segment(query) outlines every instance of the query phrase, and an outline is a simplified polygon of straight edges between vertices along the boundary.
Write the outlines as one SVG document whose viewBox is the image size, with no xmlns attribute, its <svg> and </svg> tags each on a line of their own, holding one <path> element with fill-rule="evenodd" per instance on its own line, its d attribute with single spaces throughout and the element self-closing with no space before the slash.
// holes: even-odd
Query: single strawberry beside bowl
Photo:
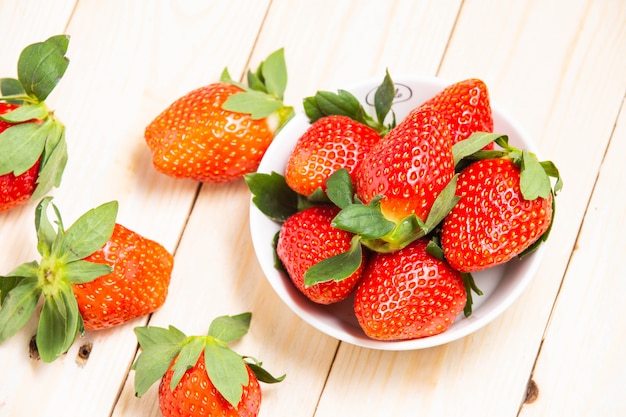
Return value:
<svg viewBox="0 0 626 417">
<path fill-rule="evenodd" d="M 248 331 L 252 315 L 248 312 L 233 316 L 219 316 L 211 322 L 207 336 L 188 336 L 173 326 L 165 328 L 151 326 L 135 328 L 141 352 L 133 365 L 135 372 L 135 392 L 137 397 L 141 397 L 156 382 L 160 380 L 158 393 L 160 410 L 164 417 L 254 417 L 258 415 L 261 407 L 262 391 L 259 382 L 272 383 L 281 382 L 286 376 L 275 377 L 262 368 L 261 364 L 252 358 L 239 355 L 226 345 L 243 337 Z"/>
<path fill-rule="evenodd" d="M 161 245 L 140 235 L 115 222 L 119 203 L 112 201 L 101 205 L 83 214 L 69 228 L 65 229 L 57 207 L 46 197 L 37 205 L 35 221 L 38 242 L 37 248 L 42 260 L 25 263 L 0 278 L 0 343 L 18 332 L 35 313 L 39 301 L 43 298 L 36 337 L 36 344 L 41 359 L 45 362 L 52 362 L 69 349 L 78 335 L 86 330 L 97 330 L 112 327 L 152 312 L 163 304 L 167 295 L 173 264 L 173 256 Z M 51 205 L 56 215 L 56 231 L 46 214 Z"/>
<path fill-rule="evenodd" d="M 17 65 L 17 78 L 0 78 L 0 212 L 6 211 L 42 197 L 54 187 L 59 187 L 67 159 L 67 146 L 65 140 L 65 127 L 44 102 L 56 86 L 67 69 L 69 62 L 65 56 L 69 42 L 69 36 L 59 35 L 40 42 L 29 45 L 20 54 Z"/>
<path fill-rule="evenodd" d="M 233 80 L 225 69 L 219 81 L 196 89 L 177 99 L 151 121 L 146 128 L 144 136 L 152 155 L 153 166 L 160 172 L 176 178 L 185 178 L 208 183 L 222 183 L 234 180 L 256 170 L 267 148 L 277 132 L 293 116 L 293 108 L 282 103 L 287 81 L 287 75 L 283 49 L 279 49 L 262 62 L 255 72 L 248 71 L 247 86 Z"/>
<path fill-rule="evenodd" d="M 298 114 L 284 127 L 268 149 L 256 173 L 246 177 L 253 195 L 250 210 L 250 226 L 254 247 L 263 272 L 280 298 L 301 318 L 324 333 L 343 341 L 359 346 L 383 350 L 405 350 L 420 349 L 447 343 L 468 335 L 492 321 L 514 302 L 533 277 L 543 255 L 543 246 L 535 245 L 533 254 L 520 260 L 515 257 L 507 262 L 471 274 L 458 271 L 465 286 L 466 305 L 454 310 L 457 316 L 445 331 L 422 338 L 412 333 L 410 338 L 397 340 L 380 340 L 366 334 L 355 315 L 355 291 L 343 301 L 329 305 L 312 303 L 297 290 L 284 270 L 276 268 L 273 241 L 287 217 L 313 204 L 335 204 L 341 209 L 332 223 L 335 227 L 351 232 L 373 254 L 365 264 L 387 252 L 391 255 L 425 238 L 436 248 L 444 219 L 460 199 L 456 192 L 460 170 L 471 163 L 472 159 L 501 156 L 508 151 L 495 149 L 491 142 L 501 143 L 503 135 L 507 135 L 510 145 L 536 154 L 536 149 L 531 139 L 515 120 L 493 103 L 489 103 L 491 114 L 485 112 L 488 128 L 490 116 L 493 121 L 493 133 L 472 131 L 467 138 L 454 142 L 453 135 L 447 134 L 451 149 L 446 148 L 447 184 L 429 199 L 430 210 L 424 219 L 416 215 L 417 210 L 411 210 L 410 214 L 387 218 L 381 208 L 384 195 L 373 192 L 368 204 L 358 193 L 358 184 L 351 192 L 346 185 L 340 193 L 333 187 L 327 187 L 325 196 L 317 194 L 308 197 L 290 193 L 283 177 L 288 160 L 298 140 L 312 124 L 309 115 Z M 427 104 L 454 83 L 434 77 L 394 76 L 392 104 L 386 119 L 389 127 L 386 136 L 412 112 L 431 113 L 440 117 L 439 131 L 452 130 L 448 118 L 451 111 L 449 106 Z M 367 113 L 380 120 L 375 98 L 384 82 L 374 79 L 340 90 L 339 96 L 353 95 Z M 337 183 L 348 183 L 347 176 L 342 176 Z M 437 258 L 445 259 L 441 248 Z M 396 154 L 379 158 L 399 158 Z M 471 297 L 472 292 L 479 293 L 478 297 Z M 374 147 L 384 142 L 384 136 Z M 371 159 L 367 170 L 375 162 Z M 459 91 L 453 87 L 446 91 Z M 462 96 L 471 99 L 471 94 Z"/>
</svg>

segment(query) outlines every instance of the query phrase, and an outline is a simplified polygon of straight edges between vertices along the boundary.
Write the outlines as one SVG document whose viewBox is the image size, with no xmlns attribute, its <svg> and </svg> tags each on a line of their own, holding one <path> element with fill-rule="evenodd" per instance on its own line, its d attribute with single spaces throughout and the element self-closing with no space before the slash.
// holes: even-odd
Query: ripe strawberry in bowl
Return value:
<svg viewBox="0 0 626 417">
<path fill-rule="evenodd" d="M 552 190 L 549 177 L 559 177 L 555 166 L 548 162 L 538 163 L 536 148 L 531 139 L 515 120 L 490 101 L 486 83 L 476 79 L 453 82 L 434 77 L 394 76 L 391 86 L 389 73 L 384 80 L 374 79 L 341 90 L 336 94 L 320 92 L 304 101 L 306 114 L 297 114 L 282 130 L 268 149 L 256 173 L 245 177 L 253 195 L 250 213 L 250 226 L 254 247 L 262 270 L 280 298 L 301 318 L 319 330 L 340 340 L 359 346 L 383 350 L 411 350 L 441 345 L 471 334 L 496 318 L 515 301 L 533 277 L 543 254 L 541 242 L 545 241 L 549 228 L 537 232 L 539 239 L 502 263 L 478 270 L 458 270 L 458 264 L 446 259 L 446 253 L 450 254 L 450 238 L 440 243 L 441 227 L 461 200 L 462 180 L 460 172 L 475 160 L 493 158 L 519 160 L 517 150 L 523 150 L 534 168 L 543 167 L 544 173 L 533 172 L 543 181 L 547 179 L 551 196 L 560 186 L 560 179 Z M 330 225 L 353 234 L 351 249 L 335 263 L 325 261 L 323 268 L 315 266 L 316 275 L 322 270 L 344 277 L 362 267 L 362 276 L 351 294 L 342 301 L 327 305 L 311 302 L 292 282 L 287 268 L 278 267 L 273 242 L 286 220 L 309 207 L 319 205 L 334 205 L 341 209 Z M 391 328 L 372 319 L 377 308 L 387 308 L 374 297 L 387 287 L 373 283 L 372 275 L 400 278 L 401 270 L 381 272 L 369 264 L 377 263 L 392 267 L 385 259 L 401 259 L 402 252 L 418 246 L 423 253 L 424 241 L 429 253 L 421 256 L 439 267 L 441 276 L 454 282 L 448 315 L 436 313 L 444 321 L 435 329 L 411 330 L 410 322 L 400 309 L 395 323 L 405 323 L 404 328 L 396 328 L 382 336 L 377 329 Z M 325 176 L 325 183 L 309 196 L 294 191 L 284 177 L 293 154 L 316 120 L 338 114 L 349 116 L 377 131 L 381 137 L 364 152 L 356 168 L 342 170 L 335 166 Z M 361 251 L 370 254 L 360 262 L 347 253 L 360 253 L 355 242 L 360 243 Z M 425 268 L 423 259 L 415 269 L 415 275 Z M 533 253 L 519 260 L 519 254 Z M 399 305 L 408 301 L 404 298 L 397 301 Z"/>
</svg>

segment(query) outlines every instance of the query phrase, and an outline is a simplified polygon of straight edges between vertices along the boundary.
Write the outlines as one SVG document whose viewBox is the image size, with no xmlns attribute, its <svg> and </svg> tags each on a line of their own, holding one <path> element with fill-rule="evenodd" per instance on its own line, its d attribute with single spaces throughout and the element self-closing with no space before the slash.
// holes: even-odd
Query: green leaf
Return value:
<svg viewBox="0 0 626 417">
<path fill-rule="evenodd" d="M 553 189 L 555 196 L 562 188 L 563 182 L 558 169 L 555 164 L 551 161 L 542 161 L 540 164 L 548 176 L 556 178 L 556 182 Z"/>
<path fill-rule="evenodd" d="M 62 176 L 68 159 L 67 150 L 67 145 L 65 139 L 64 130 L 59 131 L 57 126 L 50 133 L 44 149 L 44 153 L 40 167 L 39 176 L 37 180 L 37 186 L 31 197 L 31 201 L 37 200 L 47 194 L 52 188 L 60 185 Z"/>
<path fill-rule="evenodd" d="M 263 77 L 266 91 L 277 98 L 282 101 L 287 84 L 287 69 L 284 56 L 284 49 L 281 48 L 268 56 L 260 65 L 260 71 Z"/>
<path fill-rule="evenodd" d="M 352 233 L 361 235 L 365 239 L 376 239 L 384 236 L 393 231 L 396 226 L 394 222 L 387 220 L 378 208 L 368 205 L 356 204 L 352 204 L 342 209 L 332 221 L 331 226 L 348 231 Z"/>
<path fill-rule="evenodd" d="M 33 314 L 37 306 L 42 291 L 38 284 L 38 280 L 33 278 L 24 278 L 13 288 L 4 297 L 2 305 L 0 309 L 0 343 L 11 337 L 26 324 Z"/>
<path fill-rule="evenodd" d="M 483 149 L 484 147 L 498 139 L 505 140 L 508 144 L 508 137 L 505 135 L 495 133 L 475 132 L 467 138 L 454 144 L 452 148 L 455 166 L 464 158 L 468 157 Z"/>
<path fill-rule="evenodd" d="M 464 283 L 466 291 L 467 298 L 466 300 L 466 304 L 464 308 L 464 316 L 469 318 L 472 314 L 473 302 L 473 298 L 472 291 L 479 295 L 479 296 L 484 294 L 477 286 L 472 275 L 469 273 L 461 273 L 461 277 Z"/>
<path fill-rule="evenodd" d="M 552 190 L 550 179 L 535 155 L 523 149 L 522 154 L 522 162 L 520 178 L 520 190 L 525 200 L 534 200 L 539 197 L 548 198 Z"/>
<path fill-rule="evenodd" d="M 67 230 L 62 247 L 62 253 L 66 256 L 66 260 L 69 262 L 87 257 L 99 249 L 111 238 L 115 224 L 118 208 L 118 201 L 111 201 L 88 211 L 84 214 Z"/>
<path fill-rule="evenodd" d="M 4 276 L 0 276 L 0 307 L 3 304 L 7 294 L 23 280 L 27 278 L 38 280 L 39 275 L 39 264 L 35 261 L 22 264 Z"/>
<path fill-rule="evenodd" d="M 0 78 L 0 91 L 3 96 L 22 96 L 26 94 L 22 86 L 18 80 L 14 78 Z M 24 102 L 21 100 L 7 100 L 8 102 L 16 104 L 21 104 Z"/>
<path fill-rule="evenodd" d="M 63 287 L 57 292 L 45 296 L 42 310 L 40 315 L 36 340 L 39 353 L 42 360 L 47 363 L 54 361 L 62 354 L 67 351 L 75 339 L 77 332 L 79 314 L 71 288 L 68 285 Z M 74 304 L 70 304 L 70 297 L 74 300 Z M 65 292 L 70 292 L 70 296 L 64 295 Z"/>
<path fill-rule="evenodd" d="M 26 93 L 35 97 L 40 101 L 44 101 L 58 83 L 64 74 L 69 64 L 69 60 L 65 56 L 69 43 L 69 37 L 65 35 L 58 35 L 50 38 L 43 42 L 35 43 L 26 47 L 20 55 L 17 66 L 18 78 Z"/>
<path fill-rule="evenodd" d="M 113 268 L 106 264 L 95 263 L 83 260 L 76 260 L 66 264 L 63 269 L 64 273 L 64 278 L 68 281 L 74 284 L 91 282 L 97 278 L 108 274 L 112 272 Z"/>
<path fill-rule="evenodd" d="M 4 175 L 12 172 L 16 176 L 20 175 L 32 167 L 40 157 L 44 149 L 46 138 L 51 128 L 51 123 L 45 122 L 41 124 L 33 123 L 26 123 L 14 125 L 0 133 L 0 175 Z"/>
<path fill-rule="evenodd" d="M 282 103 L 275 98 L 261 92 L 255 91 L 247 91 L 233 94 L 223 103 L 222 108 L 229 111 L 246 114 L 249 114 L 251 119 L 256 120 L 262 119 L 267 117 L 278 110 L 283 107 Z"/>
<path fill-rule="evenodd" d="M 251 357 L 244 357 L 245 362 L 255 375 L 258 380 L 262 382 L 271 384 L 281 382 L 285 379 L 286 375 L 284 374 L 279 377 L 275 377 L 262 367 L 262 364 L 256 361 L 250 362 L 252 361 L 246 360 Z"/>
<path fill-rule="evenodd" d="M 205 339 L 200 337 L 191 337 L 182 347 L 172 367 L 173 372 L 170 384 L 170 390 L 174 390 L 186 372 L 195 366 L 205 346 Z"/>
<path fill-rule="evenodd" d="M 30 104 L 26 104 L 21 106 L 10 112 L 0 115 L 0 119 L 10 123 L 19 123 L 28 121 L 33 120 L 39 120 L 43 119 L 48 116 L 48 109 L 45 104 L 40 102 L 41 103 Z"/>
<path fill-rule="evenodd" d="M 187 336 L 180 330 L 173 326 L 169 326 L 167 329 L 153 326 L 148 326 L 146 327 L 136 327 L 134 330 L 140 346 L 144 350 L 154 345 L 165 344 L 175 345 L 183 341 Z"/>
<path fill-rule="evenodd" d="M 362 106 L 356 97 L 346 90 L 339 90 L 336 94 L 331 92 L 321 91 L 316 94 L 316 102 L 320 110 L 326 115 L 342 115 L 351 117 L 358 121 L 359 115 L 362 115 Z"/>
<path fill-rule="evenodd" d="M 384 125 L 384 120 L 391 109 L 396 93 L 395 86 L 387 69 L 383 81 L 376 91 L 374 98 L 375 109 L 378 121 L 380 125 Z"/>
<path fill-rule="evenodd" d="M 427 233 L 434 229 L 447 215 L 457 203 L 459 199 L 459 197 L 455 195 L 458 179 L 458 175 L 455 175 L 437 197 L 432 206 L 425 222 L 426 232 Z"/>
<path fill-rule="evenodd" d="M 248 331 L 251 319 L 251 313 L 247 312 L 233 316 L 222 316 L 218 317 L 212 321 L 209 328 L 208 335 L 213 337 L 226 343 L 236 340 L 244 336 Z"/>
<path fill-rule="evenodd" d="M 53 197 L 45 197 L 38 204 L 35 211 L 35 226 L 38 240 L 37 249 L 41 256 L 48 256 L 52 250 L 52 246 L 56 239 L 57 233 L 54 229 L 47 216 L 47 211 Z M 63 229 L 61 226 L 60 228 L 61 232 Z"/>
<path fill-rule="evenodd" d="M 344 167 L 329 176 L 326 181 L 326 193 L 328 197 L 334 204 L 340 208 L 344 208 L 353 203 L 353 198 L 354 192 L 352 180 L 348 172 Z"/>
<path fill-rule="evenodd" d="M 136 335 L 142 350 L 131 368 L 135 370 L 134 384 L 136 397 L 140 397 L 157 381 L 162 378 L 182 348 L 182 344 L 186 337 L 181 331 L 172 326 L 167 329 L 163 328 L 149 326 L 151 327 L 139 327 L 135 328 Z"/>
<path fill-rule="evenodd" d="M 251 173 L 244 176 L 246 182 L 252 194 L 252 200 L 256 207 L 264 214 L 273 220 L 281 223 L 298 211 L 299 195 L 287 185 L 284 177 L 276 172 L 270 174 L 260 173 Z"/>
<path fill-rule="evenodd" d="M 220 342 L 214 340 L 208 342 L 205 351 L 205 363 L 208 375 L 217 390 L 232 406 L 236 408 L 241 399 L 243 391 L 243 387 L 249 383 L 249 378 L 245 362 L 242 357 Z"/>
<path fill-rule="evenodd" d="M 338 282 L 347 278 L 357 271 L 361 265 L 363 260 L 362 248 L 359 235 L 355 235 L 352 239 L 351 248 L 345 252 L 325 259 L 312 266 L 305 272 L 304 279 L 304 283 L 307 288 L 318 283 L 327 282 L 332 280 Z"/>
</svg>

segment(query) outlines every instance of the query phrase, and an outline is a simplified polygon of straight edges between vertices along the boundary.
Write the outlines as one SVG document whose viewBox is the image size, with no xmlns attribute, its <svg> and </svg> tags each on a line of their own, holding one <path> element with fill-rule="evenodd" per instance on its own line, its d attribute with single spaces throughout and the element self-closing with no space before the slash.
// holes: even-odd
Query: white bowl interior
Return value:
<svg viewBox="0 0 626 417">
<path fill-rule="evenodd" d="M 250 227 L 254 248 L 264 274 L 277 294 L 298 316 L 317 329 L 335 338 L 358 346 L 382 350 L 411 350 L 431 347 L 447 343 L 471 334 L 496 318 L 515 301 L 535 274 L 543 254 L 543 247 L 522 260 L 515 259 L 503 265 L 473 274 L 476 283 L 484 294 L 480 296 L 474 294 L 473 314 L 468 319 L 461 314 L 450 328 L 438 335 L 419 339 L 400 341 L 379 341 L 370 338 L 363 333 L 353 313 L 352 298 L 333 305 L 319 305 L 310 301 L 295 288 L 286 274 L 274 268 L 273 238 L 280 226 L 262 213 L 251 202 L 250 215 Z M 451 83 L 436 77 L 398 76 L 393 78 L 397 91 L 393 107 L 398 122 L 412 110 Z M 283 175 L 288 158 L 298 139 L 310 125 L 305 115 L 297 114 L 279 133 L 267 150 L 257 172 L 266 173 L 276 172 Z M 492 103 L 495 132 L 507 134 L 512 145 L 537 153 L 535 146 L 527 135 L 512 118 Z M 367 81 L 345 89 L 355 95 L 373 115 L 372 96 L 381 79 Z"/>
</svg>

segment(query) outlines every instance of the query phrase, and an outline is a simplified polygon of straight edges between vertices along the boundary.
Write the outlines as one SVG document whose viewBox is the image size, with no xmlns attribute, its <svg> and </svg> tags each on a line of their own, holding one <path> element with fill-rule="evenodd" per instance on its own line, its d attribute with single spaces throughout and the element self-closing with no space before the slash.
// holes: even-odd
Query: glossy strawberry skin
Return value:
<svg viewBox="0 0 626 417">
<path fill-rule="evenodd" d="M 431 336 L 445 332 L 465 306 L 467 296 L 461 275 L 445 262 L 434 257 L 426 252 L 427 239 L 418 239 L 403 249 L 389 254 L 375 253 L 370 257 L 363 273 L 363 277 L 355 292 L 354 308 L 357 319 L 364 332 L 371 338 L 379 340 L 406 340 Z"/>
<path fill-rule="evenodd" d="M 308 196 L 320 187 L 324 190 L 324 183 L 331 174 L 342 168 L 347 169 L 354 182 L 354 171 L 373 144 L 380 140 L 379 134 L 373 129 L 346 116 L 333 115 L 320 118 L 314 122 L 298 140 L 287 163 L 285 178 L 288 185 L 297 193 Z"/>
<path fill-rule="evenodd" d="M 529 247 L 547 231 L 551 223 L 552 211 L 552 196 L 529 201 L 524 199 L 520 190 L 520 169 L 510 159 L 493 159 L 474 162 L 460 173 L 457 188 L 460 199 L 443 222 L 441 236 L 441 243 L 446 259 L 457 270 L 465 272 L 474 272 L 505 263 Z"/>
<path fill-rule="evenodd" d="M 224 83 L 214 83 L 192 91 L 175 101 L 152 121 L 145 130 L 145 140 L 152 153 L 152 163 L 158 171 L 176 178 L 187 178 L 202 182 L 213 183 L 222 183 L 236 179 L 257 169 L 262 157 L 273 138 L 274 132 L 268 123 L 268 118 L 254 120 L 247 114 L 233 112 L 222 109 L 222 105 L 231 95 L 244 91 L 235 85 Z"/>
<path fill-rule="evenodd" d="M 472 78 L 455 83 L 446 87 L 439 93 L 424 103 L 423 105 L 433 107 L 447 118 L 453 144 L 468 138 L 473 132 L 493 132 L 493 121 L 492 112 L 488 90 L 486 84 L 480 79 Z M 491 143 L 484 149 L 493 149 L 495 145 Z"/>
<path fill-rule="evenodd" d="M 351 246 L 352 234 L 343 230 L 337 229 L 331 226 L 331 222 L 339 210 L 335 207 L 323 207 L 319 206 L 309 208 L 292 215 L 283 224 L 280 231 L 276 249 L 278 256 L 282 262 L 291 280 L 298 290 L 311 300 L 320 304 L 329 304 L 341 301 L 351 294 L 361 275 L 364 263 L 350 276 L 338 282 L 331 280 L 306 287 L 304 283 L 305 272 L 313 265 L 332 256 L 348 251 Z"/>
<path fill-rule="evenodd" d="M 381 210 L 387 219 L 398 222 L 410 214 L 416 214 L 420 219 L 425 220 L 436 198 L 454 176 L 454 164 L 450 134 L 445 118 L 432 108 L 421 106 L 413 111 L 370 150 L 356 171 L 356 191 L 358 198 L 366 204 L 379 195 L 385 195 L 381 202 Z"/>
<path fill-rule="evenodd" d="M 188 417 L 192 416 L 203 417 L 256 417 L 259 412 L 262 395 L 259 382 L 253 372 L 247 367 L 249 379 L 248 385 L 243 387 L 242 398 L 236 410 L 216 389 L 207 375 L 203 350 L 195 366 L 187 370 L 173 392 L 170 388 L 173 371 L 171 366 L 161 380 L 159 387 L 159 405 L 163 417 Z"/>
<path fill-rule="evenodd" d="M 36 182 L 39 174 L 40 162 L 40 158 L 33 166 L 23 173 L 17 176 L 12 173 L 8 173 L 0 176 L 0 212 L 6 211 L 12 208 L 20 206 L 26 203 L 30 198 L 35 190 L 37 184 Z M 20 106 L 10 103 L 0 102 L 0 114 L 5 114 L 19 107 Z M 14 125 L 0 119 L 0 133 Z"/>
<path fill-rule="evenodd" d="M 132 231 L 117 223 L 112 236 L 104 246 L 84 259 L 90 262 L 111 265 L 114 271 L 87 283 L 76 284 L 72 286 L 86 330 L 96 330 L 112 327 L 152 312 L 159 308 L 166 300 L 173 264 L 173 257 L 163 246 Z"/>
</svg>

